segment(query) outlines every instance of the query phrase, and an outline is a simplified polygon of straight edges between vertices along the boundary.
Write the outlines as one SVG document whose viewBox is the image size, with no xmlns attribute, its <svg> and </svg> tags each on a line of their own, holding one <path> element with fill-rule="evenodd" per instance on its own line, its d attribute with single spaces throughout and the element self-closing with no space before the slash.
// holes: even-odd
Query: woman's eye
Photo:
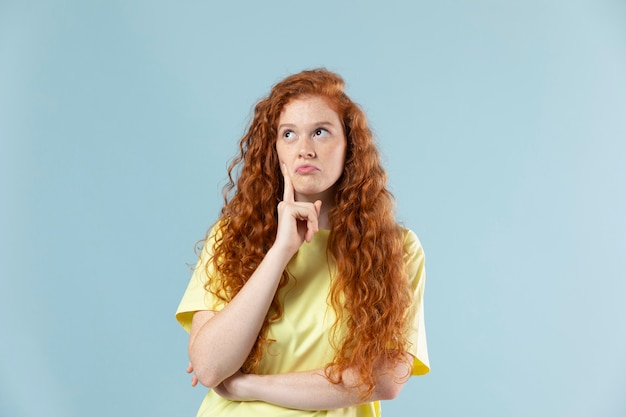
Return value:
<svg viewBox="0 0 626 417">
<path fill-rule="evenodd" d="M 283 137 L 286 139 L 294 139 L 296 137 L 295 132 L 288 130 L 283 133 Z"/>
<path fill-rule="evenodd" d="M 324 136 L 328 134 L 328 131 L 325 129 L 320 128 L 315 130 L 315 136 L 319 137 L 320 136 Z"/>
</svg>

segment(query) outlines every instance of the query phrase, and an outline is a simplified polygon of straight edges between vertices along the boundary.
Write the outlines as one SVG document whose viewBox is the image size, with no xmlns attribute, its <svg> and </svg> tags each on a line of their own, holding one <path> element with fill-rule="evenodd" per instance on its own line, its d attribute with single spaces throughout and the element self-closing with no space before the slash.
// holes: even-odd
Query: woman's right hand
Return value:
<svg viewBox="0 0 626 417">
<path fill-rule="evenodd" d="M 273 247 L 277 247 L 285 251 L 291 256 L 296 253 L 304 241 L 310 242 L 314 235 L 319 229 L 318 222 L 322 201 L 318 199 L 315 203 L 295 201 L 295 191 L 289 175 L 286 171 L 285 166 L 281 163 L 281 170 L 283 174 L 284 182 L 284 188 L 283 201 L 278 204 L 278 227 L 276 239 Z"/>
</svg>

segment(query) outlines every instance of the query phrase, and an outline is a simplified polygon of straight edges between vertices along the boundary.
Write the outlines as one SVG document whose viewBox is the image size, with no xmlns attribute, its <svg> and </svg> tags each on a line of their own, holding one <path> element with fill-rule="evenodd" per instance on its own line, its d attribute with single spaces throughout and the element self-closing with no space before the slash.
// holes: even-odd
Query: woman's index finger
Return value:
<svg viewBox="0 0 626 417">
<path fill-rule="evenodd" d="M 286 169 L 284 165 L 281 165 L 284 182 L 284 186 L 283 201 L 288 202 L 295 202 L 294 191 L 294 189 L 291 180 L 289 176 L 286 172 Z"/>
</svg>

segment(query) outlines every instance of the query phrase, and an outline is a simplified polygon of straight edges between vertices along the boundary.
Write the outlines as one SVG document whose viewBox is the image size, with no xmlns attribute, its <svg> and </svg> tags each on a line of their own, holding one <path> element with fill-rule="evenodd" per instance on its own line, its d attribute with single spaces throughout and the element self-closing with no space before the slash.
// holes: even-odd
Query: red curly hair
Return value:
<svg viewBox="0 0 626 417">
<path fill-rule="evenodd" d="M 227 303 L 241 289 L 258 266 L 273 243 L 277 232 L 277 206 L 283 195 L 283 181 L 276 149 L 278 119 L 285 105 L 294 99 L 306 96 L 322 96 L 342 121 L 347 141 L 347 152 L 343 173 L 336 183 L 335 205 L 329 213 L 330 231 L 327 251 L 337 264 L 337 274 L 333 278 L 329 300 L 338 317 L 333 327 L 335 354 L 334 361 L 326 366 L 326 377 L 333 383 L 341 383 L 343 370 L 356 370 L 362 399 L 370 398 L 375 386 L 373 365 L 377 360 L 386 359 L 393 365 L 405 360 L 404 352 L 408 344 L 405 334 L 412 297 L 403 260 L 403 234 L 395 219 L 393 197 L 386 187 L 386 175 L 363 111 L 344 92 L 344 83 L 341 77 L 324 69 L 315 69 L 289 76 L 274 86 L 268 96 L 257 103 L 252 121 L 239 146 L 239 153 L 228 167 L 228 182 L 224 188 L 224 205 L 221 211 L 212 262 L 221 280 L 207 283 L 206 289 Z M 276 295 L 258 337 L 243 367 L 243 372 L 255 372 L 269 342 L 267 334 L 269 324 L 282 316 L 282 307 Z M 285 270 L 281 279 L 280 288 L 287 284 L 289 277 Z M 350 334 L 350 338 L 336 339 L 342 334 Z"/>
</svg>

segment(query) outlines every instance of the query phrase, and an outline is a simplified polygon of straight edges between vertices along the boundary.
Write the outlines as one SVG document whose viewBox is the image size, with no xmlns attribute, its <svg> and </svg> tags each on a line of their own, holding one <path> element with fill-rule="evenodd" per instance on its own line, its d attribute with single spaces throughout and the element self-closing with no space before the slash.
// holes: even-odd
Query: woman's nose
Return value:
<svg viewBox="0 0 626 417">
<path fill-rule="evenodd" d="M 307 159 L 314 158 L 316 155 L 313 143 L 312 144 L 313 141 L 307 138 L 303 140 L 302 139 L 300 146 L 300 154 L 299 152 L 300 157 L 306 158 Z"/>
</svg>

